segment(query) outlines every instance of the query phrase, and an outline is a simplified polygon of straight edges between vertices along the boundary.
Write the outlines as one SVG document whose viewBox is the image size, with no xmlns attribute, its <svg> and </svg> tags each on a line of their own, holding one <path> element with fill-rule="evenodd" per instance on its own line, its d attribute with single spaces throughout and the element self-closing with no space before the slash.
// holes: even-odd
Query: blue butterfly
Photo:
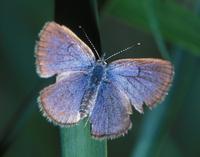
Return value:
<svg viewBox="0 0 200 157">
<path fill-rule="evenodd" d="M 56 83 L 44 88 L 40 93 L 39 101 L 40 107 L 46 117 L 54 123 L 60 126 L 70 126 L 77 123 L 84 118 L 88 117 L 91 127 L 91 135 L 98 139 L 110 139 L 118 137 L 125 134 L 130 129 L 132 124 L 130 118 L 132 111 L 132 106 L 141 113 L 143 113 L 143 105 L 146 104 L 149 108 L 153 107 L 164 98 L 172 81 L 173 75 L 173 65 L 168 61 L 157 59 L 146 58 L 136 59 L 121 59 L 107 64 L 103 58 L 96 60 L 94 55 L 90 48 L 74 34 L 71 30 L 66 27 L 53 22 L 46 23 L 39 36 L 40 38 L 36 46 L 36 60 L 37 72 L 41 77 L 46 78 L 56 75 Z"/>
</svg>

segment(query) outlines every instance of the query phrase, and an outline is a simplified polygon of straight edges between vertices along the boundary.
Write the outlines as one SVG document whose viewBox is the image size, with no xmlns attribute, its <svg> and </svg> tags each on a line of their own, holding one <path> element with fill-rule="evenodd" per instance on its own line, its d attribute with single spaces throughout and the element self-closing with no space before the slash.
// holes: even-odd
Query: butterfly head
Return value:
<svg viewBox="0 0 200 157">
<path fill-rule="evenodd" d="M 107 65 L 107 62 L 105 60 L 105 53 L 97 60 L 97 64 L 106 65 Z"/>
<path fill-rule="evenodd" d="M 104 59 L 98 59 L 97 62 L 97 64 L 106 65 L 107 65 L 107 61 L 106 63 Z"/>
</svg>

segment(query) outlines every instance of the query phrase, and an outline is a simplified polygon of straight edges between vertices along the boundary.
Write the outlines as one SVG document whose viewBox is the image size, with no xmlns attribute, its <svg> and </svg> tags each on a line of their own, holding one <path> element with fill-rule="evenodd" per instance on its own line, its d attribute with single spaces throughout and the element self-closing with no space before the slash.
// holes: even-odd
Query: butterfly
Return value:
<svg viewBox="0 0 200 157">
<path fill-rule="evenodd" d="M 47 22 L 39 34 L 39 40 L 36 45 L 35 53 L 37 72 L 41 78 L 48 78 L 56 75 L 56 82 L 42 90 L 38 99 L 40 108 L 47 119 L 60 126 L 70 126 L 76 124 L 81 120 L 87 117 L 91 127 L 91 136 L 97 139 L 112 139 L 125 134 L 131 128 L 132 124 L 129 116 L 132 114 L 132 105 L 138 112 L 143 113 L 143 105 L 146 104 L 149 108 L 153 107 L 162 100 L 163 100 L 166 95 L 173 78 L 174 71 L 173 66 L 169 61 L 159 59 L 147 58 L 137 58 L 120 59 L 107 64 L 103 58 L 95 59 L 95 56 L 90 48 L 82 41 L 68 28 L 55 22 Z"/>
</svg>

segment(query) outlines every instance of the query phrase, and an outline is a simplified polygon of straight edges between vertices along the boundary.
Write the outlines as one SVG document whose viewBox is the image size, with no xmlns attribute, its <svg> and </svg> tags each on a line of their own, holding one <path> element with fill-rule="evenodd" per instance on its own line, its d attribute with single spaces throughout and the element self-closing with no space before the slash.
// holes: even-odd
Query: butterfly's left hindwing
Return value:
<svg viewBox="0 0 200 157">
<path fill-rule="evenodd" d="M 40 108 L 42 111 L 45 117 L 46 117 L 55 124 L 62 126 L 66 126 L 76 124 L 81 119 L 79 110 L 84 94 L 87 89 L 89 76 L 84 73 L 78 72 L 75 73 L 72 73 L 69 75 L 65 77 L 61 77 L 57 79 L 56 83 L 45 88 L 40 92 L 39 103 L 40 101 Z"/>
<path fill-rule="evenodd" d="M 108 80 L 112 81 L 112 83 L 125 93 L 126 93 L 135 109 L 142 113 L 143 111 L 143 104 L 145 103 L 148 107 L 152 107 L 154 106 L 164 98 L 172 81 L 173 75 L 174 73 L 172 64 L 170 62 L 159 59 L 152 59 L 149 58 L 145 59 L 122 59 L 112 62 L 108 67 L 107 72 Z"/>
</svg>

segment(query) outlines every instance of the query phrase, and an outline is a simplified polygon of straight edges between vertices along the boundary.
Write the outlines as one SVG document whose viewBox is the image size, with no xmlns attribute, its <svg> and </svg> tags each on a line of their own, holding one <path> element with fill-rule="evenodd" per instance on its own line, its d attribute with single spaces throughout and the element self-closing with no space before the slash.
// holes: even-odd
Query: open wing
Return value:
<svg viewBox="0 0 200 157">
<path fill-rule="evenodd" d="M 143 111 L 143 104 L 145 103 L 148 107 L 152 107 L 163 99 L 167 93 L 169 87 L 172 81 L 173 75 L 174 73 L 172 64 L 168 61 L 166 61 L 159 59 L 155 59 L 148 58 L 144 59 L 122 59 L 112 62 L 108 67 L 107 72 L 108 80 L 110 81 L 127 95 L 135 109 L 142 113 Z"/>
<path fill-rule="evenodd" d="M 115 138 L 122 135 L 126 133 L 129 128 L 131 128 L 131 123 L 129 114 L 132 112 L 130 102 L 129 102 L 127 97 L 120 91 L 110 82 L 103 81 L 100 86 L 99 89 L 97 96 L 96 102 L 93 109 L 91 115 L 90 113 L 91 132 L 92 136 L 98 139 L 106 139 L 106 138 L 110 139 Z"/>
<path fill-rule="evenodd" d="M 50 22 L 46 23 L 39 35 L 39 40 L 36 46 L 35 52 L 36 58 L 36 62 L 37 70 L 38 74 L 42 77 L 49 77 L 54 75 L 55 74 L 59 74 L 63 72 L 72 71 L 82 71 L 86 69 L 87 70 L 93 65 L 95 61 L 95 57 L 94 55 L 88 46 L 82 41 L 71 31 L 66 27 L 58 24 L 54 22 Z"/>
<path fill-rule="evenodd" d="M 39 100 L 40 104 L 40 108 L 44 114 L 44 116 L 48 118 L 49 120 L 54 122 L 55 124 L 62 125 L 71 125 L 76 123 L 79 122 L 80 118 L 79 108 L 80 108 L 81 101 L 86 90 L 87 90 L 88 82 L 88 77 L 85 73 L 77 72 L 76 73 L 72 73 L 67 76 L 60 77 L 55 84 L 49 86 L 43 89 L 40 94 Z"/>
</svg>

